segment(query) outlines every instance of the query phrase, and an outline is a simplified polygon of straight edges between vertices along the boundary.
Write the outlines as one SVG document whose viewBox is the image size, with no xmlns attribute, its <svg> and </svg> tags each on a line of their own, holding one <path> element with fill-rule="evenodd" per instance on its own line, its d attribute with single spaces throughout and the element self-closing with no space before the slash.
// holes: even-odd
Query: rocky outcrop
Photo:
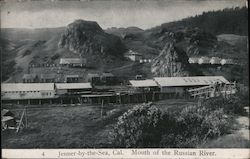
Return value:
<svg viewBox="0 0 250 159">
<path fill-rule="evenodd" d="M 163 77 L 169 77 L 184 76 L 188 76 L 189 74 L 188 68 L 189 70 L 188 58 L 185 52 L 182 50 L 175 47 L 173 42 L 166 44 L 165 46 L 159 55 L 153 60 L 151 70 L 154 76 Z"/>
<path fill-rule="evenodd" d="M 119 37 L 114 36 L 104 32 L 100 26 L 95 22 L 91 21 L 79 20 L 77 20 L 72 23 L 68 25 L 65 31 L 61 36 L 61 38 L 58 44 L 59 47 L 66 48 L 73 52 L 82 56 L 83 57 L 91 59 L 96 61 L 100 60 L 103 61 L 108 60 L 109 62 L 112 58 L 122 58 L 123 54 L 126 50 L 125 46 L 124 46 Z"/>
</svg>

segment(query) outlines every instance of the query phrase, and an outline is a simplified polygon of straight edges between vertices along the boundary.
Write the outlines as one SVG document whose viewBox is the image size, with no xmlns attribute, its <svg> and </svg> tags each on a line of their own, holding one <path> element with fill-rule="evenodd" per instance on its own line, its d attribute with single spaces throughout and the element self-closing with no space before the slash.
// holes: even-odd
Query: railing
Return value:
<svg viewBox="0 0 250 159">
<path fill-rule="evenodd" d="M 229 84 L 221 86 L 219 85 L 213 85 L 207 86 L 191 89 L 188 90 L 189 94 L 193 97 L 207 97 L 205 98 L 215 97 L 220 95 L 224 95 L 224 96 L 228 95 L 235 94 L 237 90 L 236 89 L 235 84 Z"/>
</svg>

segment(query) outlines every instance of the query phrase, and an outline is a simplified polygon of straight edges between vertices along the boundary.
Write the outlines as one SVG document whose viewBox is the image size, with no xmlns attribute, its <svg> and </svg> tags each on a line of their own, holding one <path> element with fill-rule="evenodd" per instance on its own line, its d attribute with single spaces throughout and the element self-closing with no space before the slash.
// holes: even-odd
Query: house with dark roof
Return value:
<svg viewBox="0 0 250 159">
<path fill-rule="evenodd" d="M 90 82 L 90 83 L 95 85 L 96 84 L 100 84 L 101 82 L 101 76 L 99 74 L 95 73 L 89 73 L 87 76 L 87 81 Z"/>
<path fill-rule="evenodd" d="M 78 83 L 80 78 L 79 75 L 66 75 L 65 78 L 65 82 L 68 83 Z"/>
<path fill-rule="evenodd" d="M 106 85 L 110 85 L 115 83 L 115 76 L 111 73 L 103 73 L 101 76 L 101 82 Z"/>
<path fill-rule="evenodd" d="M 41 74 L 40 77 L 40 83 L 52 83 L 56 82 L 56 74 Z"/>
</svg>

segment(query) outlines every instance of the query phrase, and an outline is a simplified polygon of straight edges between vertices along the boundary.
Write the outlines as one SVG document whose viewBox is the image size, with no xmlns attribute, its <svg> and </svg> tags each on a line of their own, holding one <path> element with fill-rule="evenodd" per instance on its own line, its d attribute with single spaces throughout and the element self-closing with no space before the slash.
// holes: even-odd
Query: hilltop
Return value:
<svg viewBox="0 0 250 159">
<path fill-rule="evenodd" d="M 118 37 L 115 36 L 104 32 L 101 27 L 97 24 L 97 22 L 81 20 L 77 20 L 72 23 L 68 25 L 64 32 L 62 34 L 58 44 L 59 48 L 65 48 L 85 58 L 91 63 L 94 65 L 97 64 L 104 64 L 108 62 L 111 63 L 115 60 L 123 58 L 123 54 L 126 50 L 126 48 Z"/>
</svg>

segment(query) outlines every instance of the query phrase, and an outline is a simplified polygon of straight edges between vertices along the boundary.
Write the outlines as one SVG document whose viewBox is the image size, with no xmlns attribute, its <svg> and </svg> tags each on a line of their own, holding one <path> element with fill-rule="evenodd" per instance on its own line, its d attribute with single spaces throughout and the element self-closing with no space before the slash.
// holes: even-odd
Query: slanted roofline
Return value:
<svg viewBox="0 0 250 159">
<path fill-rule="evenodd" d="M 155 77 L 154 79 L 158 84 L 158 85 L 162 87 L 169 86 L 167 87 L 176 86 L 202 86 L 214 84 L 216 82 L 228 84 L 231 83 L 222 76 L 190 76 L 188 77 Z"/>
</svg>

